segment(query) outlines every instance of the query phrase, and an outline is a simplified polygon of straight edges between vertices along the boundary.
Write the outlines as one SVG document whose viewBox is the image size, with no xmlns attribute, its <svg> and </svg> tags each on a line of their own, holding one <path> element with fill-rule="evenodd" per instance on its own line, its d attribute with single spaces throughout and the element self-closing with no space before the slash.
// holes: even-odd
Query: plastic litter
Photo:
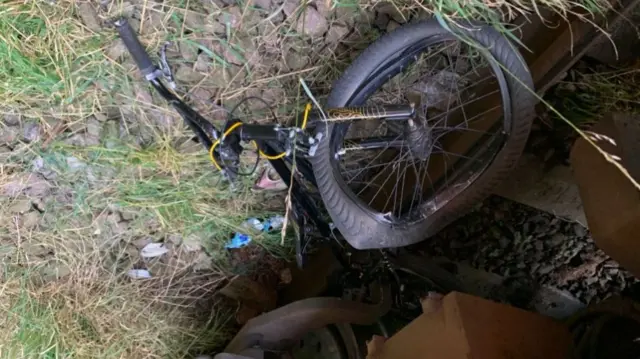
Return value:
<svg viewBox="0 0 640 359">
<path fill-rule="evenodd" d="M 256 218 L 249 218 L 240 226 L 251 231 L 266 232 L 275 231 L 281 229 L 285 219 L 283 216 L 277 215 L 262 221 Z M 251 236 L 248 234 L 236 232 L 233 238 L 230 239 L 224 247 L 228 249 L 235 249 L 243 247 L 249 244 L 252 240 Z"/>
<path fill-rule="evenodd" d="M 237 233 L 236 232 L 233 238 L 229 240 L 225 246 L 226 249 L 234 249 L 241 248 L 249 244 L 252 240 L 250 236 L 245 234 Z"/>
<path fill-rule="evenodd" d="M 278 230 L 281 229 L 285 219 L 283 216 L 278 215 L 272 217 L 265 220 L 264 229 L 265 232 Z"/>
<path fill-rule="evenodd" d="M 265 226 L 264 225 L 261 221 L 256 218 L 250 218 L 241 225 L 243 228 L 254 229 L 258 231 L 262 231 L 263 230 Z"/>
<path fill-rule="evenodd" d="M 132 269 L 127 272 L 128 276 L 132 278 L 133 279 L 147 279 L 152 277 L 151 274 L 148 270 L 144 269 Z"/>
<path fill-rule="evenodd" d="M 162 255 L 167 253 L 169 251 L 163 243 L 149 243 L 143 247 L 140 253 L 141 256 L 145 258 L 151 258 L 158 257 Z"/>
</svg>

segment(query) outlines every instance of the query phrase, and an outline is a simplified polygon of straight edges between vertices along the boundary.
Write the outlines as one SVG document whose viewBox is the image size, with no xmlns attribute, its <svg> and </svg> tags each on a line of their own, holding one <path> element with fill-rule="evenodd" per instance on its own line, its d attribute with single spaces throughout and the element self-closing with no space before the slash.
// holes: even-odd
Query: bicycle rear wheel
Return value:
<svg viewBox="0 0 640 359">
<path fill-rule="evenodd" d="M 512 44 L 499 33 L 487 25 L 469 24 L 453 27 L 453 33 L 433 20 L 402 26 L 379 39 L 361 54 L 335 84 L 328 100 L 327 107 L 360 106 L 364 105 L 412 103 L 416 105 L 416 118 L 410 121 L 389 121 L 381 120 L 331 124 L 319 129 L 328 132 L 311 161 L 323 201 L 336 226 L 351 245 L 359 249 L 385 248 L 404 246 L 424 240 L 461 215 L 489 194 L 515 164 L 524 147 L 534 115 L 535 96 L 531 77 L 523 59 Z"/>
</svg>

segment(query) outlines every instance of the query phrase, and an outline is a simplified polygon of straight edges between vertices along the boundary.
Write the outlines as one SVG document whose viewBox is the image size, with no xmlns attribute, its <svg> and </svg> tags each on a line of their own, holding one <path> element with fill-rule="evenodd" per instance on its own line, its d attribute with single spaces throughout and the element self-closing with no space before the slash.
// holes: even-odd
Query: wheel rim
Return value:
<svg viewBox="0 0 640 359">
<path fill-rule="evenodd" d="M 412 102 L 416 105 L 416 121 L 395 122 L 383 120 L 335 125 L 332 135 L 331 157 L 334 176 L 345 191 L 362 209 L 377 220 L 397 225 L 411 224 L 422 220 L 436 212 L 471 184 L 487 168 L 506 141 L 511 125 L 511 107 L 506 81 L 500 67 L 487 51 L 460 41 L 452 35 L 439 35 L 426 39 L 420 43 L 406 48 L 377 68 L 346 103 L 350 106 Z M 450 150 L 457 147 L 456 137 L 460 137 L 465 131 L 466 152 L 458 153 Z M 497 112 L 503 118 L 488 129 L 489 116 Z M 376 148 L 373 140 L 387 145 Z M 429 70 L 422 76 L 415 70 Z M 368 132 L 370 137 L 364 138 L 361 132 Z"/>
</svg>

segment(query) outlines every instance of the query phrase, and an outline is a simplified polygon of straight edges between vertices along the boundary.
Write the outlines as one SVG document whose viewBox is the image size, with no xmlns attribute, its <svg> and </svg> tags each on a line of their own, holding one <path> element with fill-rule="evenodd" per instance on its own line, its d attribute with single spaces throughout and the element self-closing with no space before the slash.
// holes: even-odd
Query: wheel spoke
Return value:
<svg viewBox="0 0 640 359">
<path fill-rule="evenodd" d="M 351 124 L 343 133 L 343 145 L 338 152 L 340 170 L 345 182 L 362 202 L 381 214 L 389 214 L 393 221 L 416 220 L 437 210 L 464 187 L 463 178 L 471 178 L 466 173 L 471 170 L 482 168 L 492 160 L 486 157 L 496 150 L 476 151 L 457 145 L 458 138 L 469 138 L 472 146 L 482 146 L 505 130 L 492 127 L 486 120 L 502 108 L 501 103 L 494 106 L 493 102 L 503 89 L 490 68 L 484 54 L 476 51 L 473 46 L 460 41 L 445 40 L 416 57 L 402 72 L 381 86 L 364 105 L 406 104 L 408 100 L 416 106 L 416 120 L 430 132 L 406 134 L 405 122 L 381 120 L 375 123 Z"/>
</svg>

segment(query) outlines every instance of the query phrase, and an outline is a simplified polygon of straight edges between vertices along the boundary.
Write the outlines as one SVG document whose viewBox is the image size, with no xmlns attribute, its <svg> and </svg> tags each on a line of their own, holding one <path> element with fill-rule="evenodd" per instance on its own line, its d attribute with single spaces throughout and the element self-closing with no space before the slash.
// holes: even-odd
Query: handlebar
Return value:
<svg viewBox="0 0 640 359">
<path fill-rule="evenodd" d="M 126 47 L 136 63 L 139 69 L 145 78 L 150 79 L 150 76 L 156 72 L 157 68 L 154 64 L 132 28 L 126 19 L 127 18 L 120 18 L 113 23 L 118 31 L 118 32 Z"/>
</svg>

